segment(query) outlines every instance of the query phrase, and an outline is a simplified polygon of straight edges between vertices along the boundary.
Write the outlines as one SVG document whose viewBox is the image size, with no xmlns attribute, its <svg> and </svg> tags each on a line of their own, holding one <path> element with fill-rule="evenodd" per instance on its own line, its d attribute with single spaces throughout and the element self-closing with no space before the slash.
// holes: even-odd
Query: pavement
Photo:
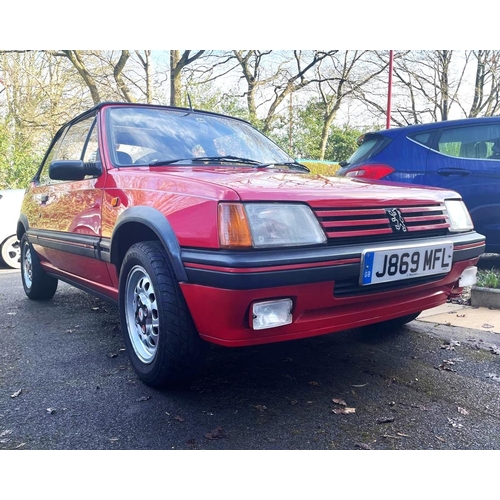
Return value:
<svg viewBox="0 0 500 500">
<path fill-rule="evenodd" d="M 444 305 L 422 312 L 416 321 L 418 321 L 453 327 L 459 327 L 476 330 L 476 336 L 482 332 L 485 334 L 500 334 L 500 309 L 473 306 L 456 303 L 446 303 Z M 500 254 L 483 254 L 478 263 L 478 268 L 484 270 L 496 268 L 500 269 Z M 497 340 L 500 342 L 500 335 Z"/>
<path fill-rule="evenodd" d="M 443 305 L 422 312 L 416 321 L 425 322 L 447 326 L 459 327 L 476 330 L 478 332 L 500 334 L 500 309 L 492 309 L 485 307 L 476 307 L 452 303 L 447 303 Z"/>
</svg>

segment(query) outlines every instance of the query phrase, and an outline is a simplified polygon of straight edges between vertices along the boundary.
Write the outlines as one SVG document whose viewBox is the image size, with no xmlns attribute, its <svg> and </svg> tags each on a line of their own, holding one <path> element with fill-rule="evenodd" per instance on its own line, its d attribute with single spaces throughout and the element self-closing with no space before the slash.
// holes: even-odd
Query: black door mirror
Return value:
<svg viewBox="0 0 500 500">
<path fill-rule="evenodd" d="M 54 180 L 74 181 L 78 180 L 82 180 L 87 176 L 100 176 L 102 172 L 101 162 L 84 162 L 80 160 L 57 160 L 50 163 L 49 170 L 49 177 Z"/>
</svg>

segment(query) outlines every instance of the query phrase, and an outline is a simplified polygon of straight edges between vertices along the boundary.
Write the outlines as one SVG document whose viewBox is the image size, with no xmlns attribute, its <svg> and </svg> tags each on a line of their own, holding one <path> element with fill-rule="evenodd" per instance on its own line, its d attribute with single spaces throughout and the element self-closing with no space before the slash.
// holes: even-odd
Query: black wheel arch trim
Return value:
<svg viewBox="0 0 500 500">
<path fill-rule="evenodd" d="M 21 240 L 22 236 L 29 228 L 29 224 L 27 216 L 24 214 L 20 214 L 19 219 L 17 224 L 16 235 L 19 240 Z"/>
<path fill-rule="evenodd" d="M 135 206 L 127 209 L 120 215 L 114 228 L 111 239 L 109 251 L 110 261 L 116 265 L 119 260 L 119 251 L 116 236 L 121 227 L 129 223 L 138 223 L 144 225 L 154 232 L 166 250 L 178 281 L 188 281 L 188 277 L 181 257 L 181 248 L 174 231 L 167 218 L 159 211 L 153 207 L 143 206 Z"/>
</svg>

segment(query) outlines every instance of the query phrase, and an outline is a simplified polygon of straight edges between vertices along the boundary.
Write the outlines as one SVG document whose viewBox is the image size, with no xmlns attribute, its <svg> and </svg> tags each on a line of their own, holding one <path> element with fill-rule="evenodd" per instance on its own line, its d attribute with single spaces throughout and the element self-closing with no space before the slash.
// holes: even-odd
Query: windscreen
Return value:
<svg viewBox="0 0 500 500">
<path fill-rule="evenodd" d="M 110 151 L 111 156 L 119 166 L 134 165 L 148 165 L 155 162 L 167 162 L 171 160 L 204 157 L 235 156 L 254 160 L 264 163 L 290 162 L 294 160 L 266 137 L 247 123 L 226 117 L 182 110 L 133 107 L 118 107 L 109 109 L 107 125 Z"/>
</svg>

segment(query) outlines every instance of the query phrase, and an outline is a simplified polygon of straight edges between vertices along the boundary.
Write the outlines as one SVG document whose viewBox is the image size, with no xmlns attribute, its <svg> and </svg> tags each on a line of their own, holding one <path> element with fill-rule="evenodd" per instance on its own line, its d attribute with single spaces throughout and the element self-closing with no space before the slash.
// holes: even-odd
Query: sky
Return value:
<svg viewBox="0 0 500 500">
<path fill-rule="evenodd" d="M 401 49 L 446 49 L 498 48 L 496 32 L 474 19 L 484 20 L 499 9 L 492 0 L 481 1 L 480 15 L 475 16 L 469 7 L 462 9 L 457 3 L 422 0 L 412 4 L 394 0 L 371 2 L 364 0 L 353 2 L 311 0 L 305 3 L 258 0 L 248 3 L 237 3 L 226 0 L 171 2 L 160 3 L 150 0 L 139 2 L 106 2 L 91 0 L 79 3 L 77 9 L 70 8 L 67 1 L 47 0 L 43 2 L 6 2 L 2 6 L 0 37 L 0 49 L 44 49 L 65 47 L 76 49 L 161 49 L 188 46 L 210 49 L 240 48 L 305 49 L 333 46 L 340 49 L 387 49 L 391 47 Z"/>
</svg>

